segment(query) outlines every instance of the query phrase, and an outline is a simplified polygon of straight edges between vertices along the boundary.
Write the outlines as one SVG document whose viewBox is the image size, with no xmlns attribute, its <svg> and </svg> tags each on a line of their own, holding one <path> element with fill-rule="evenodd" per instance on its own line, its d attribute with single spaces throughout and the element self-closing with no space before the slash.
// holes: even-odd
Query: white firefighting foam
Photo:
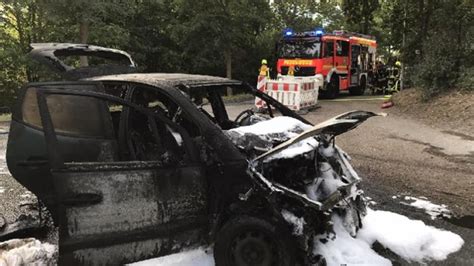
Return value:
<svg viewBox="0 0 474 266">
<path fill-rule="evenodd" d="M 142 261 L 134 263 L 128 265 L 139 266 L 152 266 L 156 265 L 167 266 L 193 266 L 197 265 L 202 266 L 214 266 L 215 264 L 214 259 L 212 253 L 206 251 L 205 247 L 199 247 L 199 248 L 178 253 L 166 256 Z"/>
<path fill-rule="evenodd" d="M 443 204 L 439 205 L 431 202 L 427 199 L 422 197 L 418 198 L 410 196 L 406 196 L 405 195 L 404 200 L 409 202 L 401 202 L 399 203 L 411 206 L 412 206 L 419 209 L 423 209 L 431 218 L 433 220 L 437 218 L 442 217 L 451 218 L 451 211 L 447 208 L 448 206 Z"/>
<path fill-rule="evenodd" d="M 464 242 L 462 238 L 457 234 L 430 226 L 419 220 L 412 220 L 405 216 L 391 212 L 378 210 L 376 211 L 369 209 L 367 215 L 363 220 L 363 227 L 359 232 L 357 238 L 371 244 L 377 241 L 385 247 L 389 249 L 408 261 L 425 262 L 434 260 L 436 261 L 445 260 L 449 254 L 456 252 L 463 246 Z"/>
<path fill-rule="evenodd" d="M 351 265 L 355 264 L 366 265 L 391 265 L 390 261 L 375 252 L 371 247 L 376 241 L 402 258 L 410 262 L 426 263 L 430 261 L 440 261 L 446 259 L 448 255 L 458 251 L 464 243 L 461 237 L 456 234 L 429 226 L 418 220 L 412 220 L 402 215 L 391 212 L 369 209 L 363 220 L 363 227 L 358 233 L 356 238 L 351 237 L 344 227 L 340 218 L 334 215 L 333 220 L 335 233 L 329 236 L 321 235 L 315 239 L 316 243 L 314 253 L 323 255 L 329 265 L 340 265 L 344 264 Z M 142 266 L 155 265 L 174 266 L 178 265 L 183 266 L 200 265 L 211 266 L 215 264 L 211 253 L 206 253 L 203 247 L 197 249 L 183 252 L 159 258 L 139 262 L 132 264 Z M 319 239 L 328 239 L 322 243 Z"/>
<path fill-rule="evenodd" d="M 24 239 L 13 239 L 0 243 L 0 266 L 4 266 L 37 265 L 52 265 L 54 262 L 55 258 L 54 258 L 57 251 L 57 246 L 47 243 L 41 243 L 40 241 L 33 238 L 28 238 Z"/>
<path fill-rule="evenodd" d="M 441 261 L 446 259 L 448 255 L 457 251 L 461 248 L 464 242 L 460 236 L 451 232 L 442 230 L 429 226 L 418 220 L 412 220 L 402 215 L 386 211 L 374 210 L 368 209 L 368 213 L 364 218 L 362 222 L 363 226 L 355 238 L 351 237 L 344 227 L 340 218 L 336 216 L 333 217 L 335 235 L 334 239 L 330 239 L 324 244 L 319 242 L 319 239 L 327 237 L 323 236 L 316 237 L 317 245 L 314 252 L 324 256 L 327 261 L 328 265 L 354 264 L 387 265 L 391 265 L 391 262 L 375 252 L 371 247 L 376 241 L 402 258 L 409 262 L 414 262 L 425 263 L 431 261 Z"/>
<path fill-rule="evenodd" d="M 278 135 L 278 137 L 287 140 L 296 136 L 300 133 L 312 127 L 312 126 L 304 123 L 294 118 L 284 116 L 280 116 L 264 121 L 259 122 L 255 124 L 231 129 L 229 131 L 238 133 L 242 136 L 245 134 L 254 134 L 264 139 L 270 140 L 269 139 L 271 135 Z M 310 151 L 318 146 L 318 142 L 313 138 L 308 138 L 292 145 L 285 149 L 269 157 L 267 160 L 282 158 L 290 158 Z"/>
</svg>

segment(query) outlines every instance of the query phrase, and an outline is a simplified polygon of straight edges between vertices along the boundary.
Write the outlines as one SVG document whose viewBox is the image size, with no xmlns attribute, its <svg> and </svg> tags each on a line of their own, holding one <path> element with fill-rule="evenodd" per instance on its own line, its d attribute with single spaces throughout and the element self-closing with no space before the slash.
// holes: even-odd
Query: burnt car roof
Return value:
<svg viewBox="0 0 474 266">
<path fill-rule="evenodd" d="M 126 73 L 135 72 L 136 64 L 128 53 L 121 50 L 86 44 L 62 43 L 33 43 L 29 46 L 33 49 L 28 53 L 29 57 L 47 66 L 53 70 L 60 73 L 68 79 L 73 80 L 94 76 Z M 83 67 L 75 67 L 67 64 L 59 57 L 66 57 L 68 56 L 80 56 L 97 57 L 119 62 L 122 62 L 121 65 L 107 65 L 104 67 L 91 66 Z"/>
<path fill-rule="evenodd" d="M 243 83 L 241 81 L 220 77 L 211 76 L 203 75 L 189 74 L 175 73 L 137 73 L 133 74 L 125 74 L 101 76 L 94 77 L 87 80 L 104 81 L 136 82 L 154 86 L 158 86 L 163 85 L 167 86 L 174 87 L 181 85 L 188 86 L 192 88 L 207 86 L 226 85 L 239 85 Z"/>
</svg>

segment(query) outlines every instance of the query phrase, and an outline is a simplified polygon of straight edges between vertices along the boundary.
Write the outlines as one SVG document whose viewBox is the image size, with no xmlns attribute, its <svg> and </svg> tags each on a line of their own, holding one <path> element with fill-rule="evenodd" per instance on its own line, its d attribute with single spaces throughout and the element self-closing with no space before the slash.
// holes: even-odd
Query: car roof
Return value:
<svg viewBox="0 0 474 266">
<path fill-rule="evenodd" d="M 100 76 L 89 78 L 86 80 L 118 82 L 131 82 L 140 83 L 153 86 L 162 87 L 175 87 L 182 85 L 192 88 L 195 88 L 207 86 L 228 85 L 239 85 L 243 83 L 241 81 L 220 77 L 193 74 L 173 73 L 134 73 L 130 74 L 124 74 Z"/>
</svg>

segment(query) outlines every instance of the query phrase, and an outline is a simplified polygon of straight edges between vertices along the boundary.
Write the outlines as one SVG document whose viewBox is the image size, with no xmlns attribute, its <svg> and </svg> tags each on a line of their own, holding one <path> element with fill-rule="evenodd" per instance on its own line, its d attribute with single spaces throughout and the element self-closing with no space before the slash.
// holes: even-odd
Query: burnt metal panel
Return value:
<svg viewBox="0 0 474 266">
<path fill-rule="evenodd" d="M 150 85 L 159 87 L 163 86 L 168 87 L 171 89 L 175 89 L 174 87 L 181 85 L 188 86 L 192 88 L 196 87 L 197 88 L 205 86 L 220 85 L 239 85 L 243 82 L 235 80 L 219 77 L 203 75 L 176 73 L 133 73 L 129 74 L 113 75 L 103 76 L 99 76 L 88 79 L 90 80 L 115 82 L 132 82 Z"/>
<path fill-rule="evenodd" d="M 97 265 L 112 265 L 146 259 L 164 253 L 170 240 L 176 237 L 181 230 L 198 230 L 206 226 L 207 208 L 206 196 L 207 186 L 199 167 L 165 168 L 149 168 L 150 164 L 137 162 L 110 165 L 113 170 L 103 171 L 107 167 L 107 163 L 71 163 L 66 165 L 72 170 L 64 169 L 53 173 L 60 204 L 60 264 L 74 263 Z M 91 200 L 84 204 L 83 197 L 87 195 L 94 195 Z M 145 169 L 133 166 L 130 170 L 128 166 L 139 164 Z M 200 240 L 190 238 L 194 242 Z M 74 197 L 79 200 L 74 202 Z"/>
<path fill-rule="evenodd" d="M 47 66 L 51 69 L 62 74 L 67 80 L 76 80 L 89 77 L 104 75 L 117 74 L 135 72 L 136 68 L 136 64 L 128 53 L 120 50 L 85 44 L 61 43 L 32 43 L 30 45 L 32 49 L 28 55 L 31 58 Z M 90 66 L 77 68 L 67 64 L 59 57 L 66 57 L 68 56 L 80 56 L 97 57 L 117 61 L 126 62 L 121 65 L 115 64 L 110 64 L 103 66 Z"/>
</svg>

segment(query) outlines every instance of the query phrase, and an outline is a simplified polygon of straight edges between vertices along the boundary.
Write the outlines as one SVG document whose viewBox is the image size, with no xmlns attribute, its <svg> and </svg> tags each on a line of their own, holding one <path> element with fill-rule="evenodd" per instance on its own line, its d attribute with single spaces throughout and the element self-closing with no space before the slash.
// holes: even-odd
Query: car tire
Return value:
<svg viewBox="0 0 474 266">
<path fill-rule="evenodd" d="M 326 89 L 324 93 L 324 97 L 330 99 L 334 99 L 338 97 L 339 93 L 339 80 L 337 75 L 332 75 L 330 82 L 326 85 Z"/>
<path fill-rule="evenodd" d="M 351 95 L 363 95 L 366 89 L 366 87 L 367 85 L 365 76 L 362 76 L 361 78 L 360 85 L 358 86 L 349 88 L 349 91 Z"/>
<path fill-rule="evenodd" d="M 294 240 L 291 238 L 291 234 L 285 229 L 275 225 L 263 219 L 249 216 L 242 216 L 230 220 L 224 225 L 218 233 L 216 238 L 214 250 L 214 255 L 216 266 L 264 266 L 268 265 L 289 266 L 295 265 L 296 252 Z"/>
</svg>

